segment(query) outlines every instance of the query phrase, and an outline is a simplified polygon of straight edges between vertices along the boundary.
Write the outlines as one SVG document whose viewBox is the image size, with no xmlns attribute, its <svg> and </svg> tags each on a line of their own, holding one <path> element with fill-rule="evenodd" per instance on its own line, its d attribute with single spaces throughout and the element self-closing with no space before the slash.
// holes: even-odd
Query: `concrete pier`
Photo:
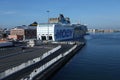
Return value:
<svg viewBox="0 0 120 80">
<path fill-rule="evenodd" d="M 9 54 L 9 55 L 7 54 L 3 56 L 3 55 L 4 54 L 0 55 L 0 80 L 45 80 L 51 76 L 53 74 L 61 67 L 79 50 L 84 46 L 84 43 L 78 42 L 53 42 L 55 43 L 50 43 L 39 45 L 41 46 L 36 46 L 32 48 L 27 49 L 18 51 L 19 52 Z"/>
<path fill-rule="evenodd" d="M 77 52 L 78 51 L 83 48 L 81 47 L 84 47 L 85 43 L 84 42 L 80 43 L 78 43 L 80 42 L 76 43 L 76 47 L 68 53 L 70 54 L 68 55 L 66 55 L 66 56 L 62 58 L 51 66 L 43 72 L 36 76 L 35 76 L 33 80 L 50 80 L 50 79 L 59 69 L 60 71 L 60 67 L 61 68 L 74 56 Z M 66 52 L 65 51 L 65 53 L 66 53 Z"/>
</svg>

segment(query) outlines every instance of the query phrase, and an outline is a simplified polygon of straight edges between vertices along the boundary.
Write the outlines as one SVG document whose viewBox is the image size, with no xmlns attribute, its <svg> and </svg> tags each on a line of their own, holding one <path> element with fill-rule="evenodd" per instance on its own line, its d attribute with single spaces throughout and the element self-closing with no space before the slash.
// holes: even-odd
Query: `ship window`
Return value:
<svg viewBox="0 0 120 80">
<path fill-rule="evenodd" d="M 52 36 L 49 36 L 49 40 L 52 40 Z"/>
<path fill-rule="evenodd" d="M 46 40 L 46 36 L 41 36 L 42 40 Z"/>
</svg>

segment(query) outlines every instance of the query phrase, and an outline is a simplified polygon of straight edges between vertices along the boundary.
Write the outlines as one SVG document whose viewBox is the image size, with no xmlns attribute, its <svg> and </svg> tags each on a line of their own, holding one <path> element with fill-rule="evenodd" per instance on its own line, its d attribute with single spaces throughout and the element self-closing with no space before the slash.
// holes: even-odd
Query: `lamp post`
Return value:
<svg viewBox="0 0 120 80">
<path fill-rule="evenodd" d="M 49 12 L 51 11 L 47 10 L 48 16 L 48 29 L 47 40 L 49 40 Z"/>
</svg>

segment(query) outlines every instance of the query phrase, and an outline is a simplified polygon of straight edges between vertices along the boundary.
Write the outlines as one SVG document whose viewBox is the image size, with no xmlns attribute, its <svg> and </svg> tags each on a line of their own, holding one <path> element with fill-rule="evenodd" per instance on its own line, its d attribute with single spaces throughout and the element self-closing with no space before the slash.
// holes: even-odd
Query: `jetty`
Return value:
<svg viewBox="0 0 120 80">
<path fill-rule="evenodd" d="M 76 54 L 76 52 L 80 50 L 85 44 L 84 42 L 72 42 L 66 41 L 68 42 L 55 42 L 45 43 L 38 45 L 37 45 L 33 47 L 21 48 L 17 47 L 3 48 L 0 50 L 0 80 L 47 80 L 53 74 L 63 66 L 72 56 Z"/>
</svg>

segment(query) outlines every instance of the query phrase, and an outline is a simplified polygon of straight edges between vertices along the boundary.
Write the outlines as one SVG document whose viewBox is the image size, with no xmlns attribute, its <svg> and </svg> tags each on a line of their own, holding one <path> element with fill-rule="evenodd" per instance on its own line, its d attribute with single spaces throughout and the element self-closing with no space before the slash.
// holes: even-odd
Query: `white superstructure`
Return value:
<svg viewBox="0 0 120 80">
<path fill-rule="evenodd" d="M 73 30 L 74 30 L 72 26 L 69 24 L 64 24 L 56 23 L 58 24 L 54 23 L 52 24 L 41 24 L 37 26 L 37 39 L 40 40 L 45 40 L 58 41 L 70 39 L 74 38 L 73 37 Z"/>
</svg>

